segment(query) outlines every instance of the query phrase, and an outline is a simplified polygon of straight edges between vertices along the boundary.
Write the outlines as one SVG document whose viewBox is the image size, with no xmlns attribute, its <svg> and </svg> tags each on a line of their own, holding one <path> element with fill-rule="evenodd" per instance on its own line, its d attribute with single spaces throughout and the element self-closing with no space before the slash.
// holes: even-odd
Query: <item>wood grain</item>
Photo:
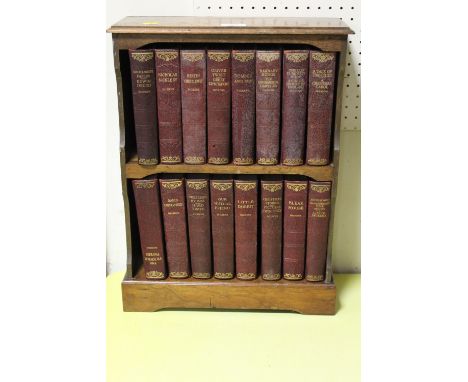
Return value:
<svg viewBox="0 0 468 382">
<path fill-rule="evenodd" d="M 169 279 L 157 281 L 148 281 L 143 278 L 142 272 L 138 272 L 136 279 L 125 277 L 122 283 L 122 294 L 124 311 L 131 312 L 150 312 L 168 308 L 217 309 L 277 310 L 298 312 L 304 314 L 318 314 L 335 315 L 336 288 L 334 283 L 314 283 L 303 280 L 299 281 L 280 280 L 276 281 L 265 281 L 260 277 L 255 280 L 249 281 L 235 279 L 231 280 L 218 280 L 213 278 L 205 280 L 191 278 L 182 280 Z"/>
</svg>

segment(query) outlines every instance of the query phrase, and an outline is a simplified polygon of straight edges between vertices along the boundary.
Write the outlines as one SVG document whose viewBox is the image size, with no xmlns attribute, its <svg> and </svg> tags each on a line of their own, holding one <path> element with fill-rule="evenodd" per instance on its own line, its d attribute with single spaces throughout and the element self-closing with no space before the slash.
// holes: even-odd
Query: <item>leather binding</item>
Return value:
<svg viewBox="0 0 468 382">
<path fill-rule="evenodd" d="M 234 241 L 234 225 L 233 202 L 234 197 L 233 182 L 232 176 L 213 175 L 210 181 L 210 196 L 211 206 L 212 228 L 213 257 L 214 273 L 214 277 L 220 279 L 231 279 L 234 277 L 235 267 Z"/>
<path fill-rule="evenodd" d="M 233 163 L 236 165 L 249 165 L 254 163 L 255 151 L 255 50 L 232 50 L 232 131 Z"/>
<path fill-rule="evenodd" d="M 231 109 L 231 52 L 228 50 L 208 50 L 207 55 L 207 120 L 208 142 L 208 163 L 213 164 L 226 164 L 230 162 Z"/>
<path fill-rule="evenodd" d="M 189 164 L 202 164 L 206 163 L 206 54 L 205 50 L 181 50 L 181 88 L 182 110 L 183 140 L 184 163 Z"/>
<path fill-rule="evenodd" d="M 162 164 L 174 164 L 182 162 L 182 132 L 181 109 L 180 78 L 180 73 L 179 50 L 175 49 L 155 49 L 157 97 L 157 103 L 159 126 L 159 138 L 160 160 Z"/>
<path fill-rule="evenodd" d="M 164 227 L 166 248 L 169 270 L 169 276 L 172 278 L 186 278 L 190 276 L 189 258 L 187 236 L 184 181 L 183 177 L 176 175 L 162 175 L 160 179 L 160 187 L 162 204 Z"/>
<path fill-rule="evenodd" d="M 306 236 L 307 204 L 308 184 L 307 180 L 296 180 L 297 178 L 290 177 L 284 181 L 284 193 L 283 248 L 283 278 L 290 280 L 301 280 L 304 276 L 305 250 Z"/>
<path fill-rule="evenodd" d="M 272 176 L 264 175 L 260 181 L 261 209 L 261 272 L 263 280 L 279 280 L 281 276 L 282 248 L 283 203 L 283 182 L 281 176 Z"/>
<path fill-rule="evenodd" d="M 193 278 L 209 278 L 212 276 L 211 245 L 210 204 L 209 195 L 209 177 L 206 175 L 200 175 L 186 175 L 186 188 L 187 214 L 189 237 L 190 254 L 192 274 Z"/>
<path fill-rule="evenodd" d="M 325 278 L 325 269 L 327 252 L 329 223 L 331 199 L 331 182 L 321 182 L 309 181 L 308 219 L 307 224 L 307 239 L 306 262 L 306 280 L 311 281 L 323 281 Z"/>
<path fill-rule="evenodd" d="M 307 98 L 309 50 L 285 50 L 283 53 L 283 79 L 282 102 L 282 131 L 281 154 L 283 165 L 303 165 L 304 161 L 304 147 L 306 127 Z"/>
<path fill-rule="evenodd" d="M 132 185 L 134 193 L 141 247 L 145 277 L 148 279 L 163 279 L 167 277 L 166 259 L 164 243 L 159 190 L 158 180 L 154 176 L 149 179 L 132 180 Z"/>
<path fill-rule="evenodd" d="M 257 249 L 258 201 L 258 184 L 256 175 L 239 175 L 234 181 L 235 191 L 234 189 L 235 199 L 235 247 L 236 269 L 236 275 L 237 279 L 250 280 L 257 278 Z"/>
<path fill-rule="evenodd" d="M 273 50 L 271 51 L 256 51 L 256 158 L 258 164 L 267 165 L 274 165 L 278 164 L 279 158 L 280 124 L 281 92 L 281 50 Z"/>
<path fill-rule="evenodd" d="M 307 141 L 306 160 L 308 165 L 326 165 L 330 163 L 330 150 L 332 125 L 335 79 L 336 54 L 310 51 L 309 73 L 308 114 Z"/>
<path fill-rule="evenodd" d="M 137 148 L 138 163 L 142 165 L 153 165 L 157 164 L 159 155 L 156 104 L 156 90 L 155 79 L 154 54 L 152 50 L 129 50 L 131 73 L 134 118 Z"/>
</svg>

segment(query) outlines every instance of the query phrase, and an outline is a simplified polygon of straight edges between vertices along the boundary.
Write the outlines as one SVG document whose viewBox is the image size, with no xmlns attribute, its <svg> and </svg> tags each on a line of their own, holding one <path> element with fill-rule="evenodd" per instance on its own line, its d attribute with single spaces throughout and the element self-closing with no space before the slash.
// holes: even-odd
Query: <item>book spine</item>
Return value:
<svg viewBox="0 0 468 382">
<path fill-rule="evenodd" d="M 249 165 L 254 163 L 255 149 L 255 51 L 251 50 L 232 50 L 232 135 L 233 163 L 236 165 Z"/>
<path fill-rule="evenodd" d="M 183 138 L 183 145 L 184 163 L 191 164 L 202 164 L 206 163 L 206 54 L 205 50 L 181 50 L 181 87 Z"/>
<path fill-rule="evenodd" d="M 327 250 L 331 197 L 331 182 L 321 182 L 309 181 L 309 199 L 308 210 L 307 233 L 306 270 L 306 280 L 311 281 L 323 281 L 325 277 L 325 271 Z"/>
<path fill-rule="evenodd" d="M 235 247 L 236 269 L 236 276 L 238 279 L 251 280 L 257 278 L 257 228 L 258 220 L 257 213 L 258 207 L 257 196 L 258 190 L 257 181 L 255 176 L 240 176 L 234 181 L 235 185 Z"/>
<path fill-rule="evenodd" d="M 141 248 L 146 279 L 163 279 L 167 277 L 167 273 L 164 244 L 158 180 L 156 178 L 144 180 L 132 180 L 132 184 L 134 193 Z"/>
<path fill-rule="evenodd" d="M 210 182 L 212 227 L 213 249 L 214 277 L 220 279 L 230 279 L 234 277 L 235 268 L 234 241 L 234 226 L 233 203 L 233 183 L 232 179 L 228 180 L 220 180 L 212 179 Z"/>
<path fill-rule="evenodd" d="M 307 96 L 309 50 L 283 51 L 283 80 L 282 103 L 282 135 L 281 150 L 282 164 L 287 165 L 303 165 L 306 124 Z"/>
<path fill-rule="evenodd" d="M 277 280 L 281 278 L 282 241 L 283 205 L 283 183 L 281 180 L 269 181 L 261 179 L 261 258 L 262 278 L 265 280 Z"/>
<path fill-rule="evenodd" d="M 284 200 L 283 245 L 283 278 L 290 280 L 301 280 L 304 276 L 306 232 L 307 210 L 307 181 L 291 181 L 285 180 Z"/>
<path fill-rule="evenodd" d="M 189 262 L 189 258 L 187 242 L 187 235 L 184 184 L 183 179 L 160 179 L 162 205 L 164 225 L 165 239 L 169 270 L 169 276 L 173 278 L 186 278 L 190 276 Z"/>
<path fill-rule="evenodd" d="M 167 164 L 182 163 L 182 133 L 181 110 L 180 79 L 180 74 L 179 51 L 175 49 L 155 49 L 155 56 L 157 95 L 157 103 L 159 126 L 159 146 L 161 163 Z"/>
<path fill-rule="evenodd" d="M 335 79 L 336 57 L 335 53 L 310 52 L 309 77 L 308 116 L 306 162 L 310 165 L 327 165 L 330 161 L 330 150 L 332 125 Z"/>
<path fill-rule="evenodd" d="M 153 51 L 149 50 L 129 50 L 131 73 L 134 118 L 137 148 L 138 163 L 142 165 L 153 165 L 157 164 L 159 155 L 156 104 L 156 91 L 155 78 L 154 55 Z"/>
<path fill-rule="evenodd" d="M 280 122 L 281 94 L 281 52 L 277 50 L 275 51 L 257 51 L 256 56 L 256 153 L 257 163 L 264 165 L 277 165 L 279 160 Z"/>
<path fill-rule="evenodd" d="M 220 50 L 209 50 L 207 53 L 207 102 L 208 158 L 208 163 L 215 164 L 226 164 L 230 162 L 231 109 L 231 52 Z"/>
<path fill-rule="evenodd" d="M 186 179 L 186 187 L 187 209 L 189 236 L 190 253 L 192 273 L 193 278 L 210 278 L 212 274 L 211 255 L 211 238 L 209 188 L 209 182 L 207 178 Z"/>
</svg>

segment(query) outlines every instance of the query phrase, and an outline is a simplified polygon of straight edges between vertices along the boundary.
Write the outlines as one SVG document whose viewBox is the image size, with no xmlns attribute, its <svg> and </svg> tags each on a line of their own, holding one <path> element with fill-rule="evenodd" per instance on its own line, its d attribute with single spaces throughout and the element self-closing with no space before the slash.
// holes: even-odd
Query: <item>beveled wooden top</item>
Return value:
<svg viewBox="0 0 468 382">
<path fill-rule="evenodd" d="M 254 18 L 228 17 L 205 17 L 163 16 L 131 16 L 123 19 L 112 26 L 107 31 L 113 33 L 127 34 L 144 33 L 171 34 L 201 33 L 208 34 L 277 34 L 279 28 L 282 34 L 315 34 L 338 35 L 345 35 L 354 33 L 344 22 L 337 18 L 310 18 L 302 17 L 298 18 L 282 17 L 258 17 Z"/>
</svg>

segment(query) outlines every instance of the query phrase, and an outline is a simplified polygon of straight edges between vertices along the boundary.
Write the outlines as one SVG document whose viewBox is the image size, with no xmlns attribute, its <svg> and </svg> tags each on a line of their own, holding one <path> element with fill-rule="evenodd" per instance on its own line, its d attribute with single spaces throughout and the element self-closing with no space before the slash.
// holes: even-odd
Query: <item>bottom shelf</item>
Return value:
<svg viewBox="0 0 468 382">
<path fill-rule="evenodd" d="M 206 279 L 170 279 L 155 281 L 149 281 L 144 278 L 141 270 L 134 279 L 125 276 L 122 286 L 123 309 L 127 312 L 150 312 L 168 308 L 213 309 L 281 310 L 286 311 L 293 311 L 304 314 L 319 314 L 334 315 L 336 311 L 336 288 L 334 283 L 314 283 L 303 280 L 299 281 L 280 280 L 276 281 L 264 281 L 261 277 L 251 281 L 245 281 L 236 279 L 230 280 Z"/>
</svg>

